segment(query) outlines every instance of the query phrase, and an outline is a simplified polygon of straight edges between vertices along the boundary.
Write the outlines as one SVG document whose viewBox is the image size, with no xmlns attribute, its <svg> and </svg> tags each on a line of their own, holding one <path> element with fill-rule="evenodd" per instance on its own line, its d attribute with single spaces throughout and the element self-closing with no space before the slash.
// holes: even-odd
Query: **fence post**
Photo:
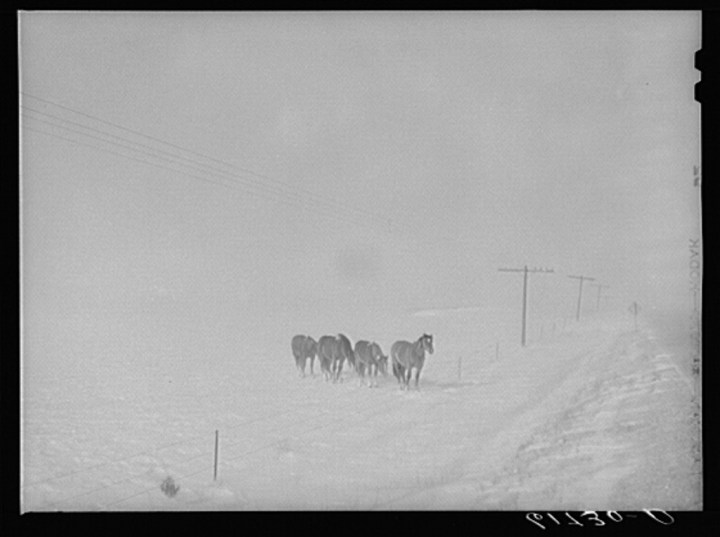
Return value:
<svg viewBox="0 0 720 537">
<path fill-rule="evenodd" d="M 217 477 L 218 455 L 219 433 L 217 429 L 215 432 L 215 449 L 214 454 L 215 452 L 214 461 L 214 481 L 215 481 Z"/>
</svg>

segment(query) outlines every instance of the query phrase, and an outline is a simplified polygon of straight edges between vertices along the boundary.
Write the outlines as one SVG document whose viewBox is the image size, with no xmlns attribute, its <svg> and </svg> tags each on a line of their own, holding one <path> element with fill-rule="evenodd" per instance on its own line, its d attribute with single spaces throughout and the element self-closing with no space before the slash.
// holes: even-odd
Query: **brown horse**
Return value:
<svg viewBox="0 0 720 537">
<path fill-rule="evenodd" d="M 317 355 L 320 363 L 321 371 L 326 381 L 332 379 L 332 368 L 337 352 L 337 342 L 334 336 L 325 335 L 318 340 L 317 349 Z"/>
<path fill-rule="evenodd" d="M 325 380 L 331 380 L 336 383 L 340 378 L 344 361 L 346 360 L 354 362 L 355 356 L 350 342 L 348 338 L 341 333 L 337 337 L 333 336 L 322 336 L 318 342 L 317 348 L 317 352 Z"/>
<path fill-rule="evenodd" d="M 373 387 L 373 380 L 375 381 L 374 385 L 377 386 L 377 375 L 379 371 L 386 375 L 387 373 L 387 361 L 388 357 L 383 354 L 380 347 L 377 343 L 362 340 L 357 342 L 355 346 L 356 370 L 360 376 L 364 378 L 366 370 L 369 377 L 369 386 Z"/>
<path fill-rule="evenodd" d="M 343 362 L 346 361 L 354 368 L 355 367 L 356 359 L 354 351 L 351 343 L 348 337 L 341 333 L 337 337 L 339 344 L 339 351 L 341 358 L 338 371 L 335 373 L 338 379 L 342 370 Z"/>
<path fill-rule="evenodd" d="M 401 384 L 404 389 L 408 389 L 413 367 L 416 371 L 415 386 L 419 388 L 419 376 L 424 364 L 426 351 L 431 354 L 434 352 L 432 335 L 423 334 L 416 342 L 412 343 L 405 341 L 397 341 L 392 345 L 391 350 L 393 373 Z"/>
<path fill-rule="evenodd" d="M 291 344 L 292 352 L 294 356 L 297 368 L 302 377 L 305 377 L 305 368 L 307 360 L 310 359 L 310 363 L 311 375 L 314 375 L 313 367 L 315 357 L 317 353 L 317 344 L 311 336 L 297 335 L 293 337 Z"/>
</svg>

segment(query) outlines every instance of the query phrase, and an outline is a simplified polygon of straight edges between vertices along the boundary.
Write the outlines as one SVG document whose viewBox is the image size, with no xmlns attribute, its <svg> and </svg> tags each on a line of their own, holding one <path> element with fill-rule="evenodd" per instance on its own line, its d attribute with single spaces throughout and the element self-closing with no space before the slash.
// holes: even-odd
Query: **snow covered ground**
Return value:
<svg viewBox="0 0 720 537">
<path fill-rule="evenodd" d="M 287 337 L 287 351 L 259 351 L 252 360 L 205 361 L 180 353 L 160 359 L 111 356 L 57 367 L 26 368 L 23 380 L 23 511 L 152 510 L 357 510 L 440 509 L 501 510 L 640 509 L 693 510 L 702 508 L 699 421 L 695 381 L 681 366 L 687 359 L 668 350 L 645 324 L 635 333 L 627 319 L 607 318 L 551 325 L 526 348 L 504 344 L 497 355 L 490 339 L 485 352 L 461 352 L 462 344 L 451 348 L 448 334 L 435 333 L 435 354 L 428 357 L 419 390 L 401 391 L 392 376 L 382 379 L 378 388 L 369 388 L 348 372 L 341 383 L 326 383 L 319 375 L 298 378 Z M 162 492 L 160 485 L 170 476 L 180 490 L 172 497 Z M 219 462 L 217 480 L 213 479 L 215 430 L 219 430 Z M 380 341 L 386 353 L 392 341 Z"/>
</svg>

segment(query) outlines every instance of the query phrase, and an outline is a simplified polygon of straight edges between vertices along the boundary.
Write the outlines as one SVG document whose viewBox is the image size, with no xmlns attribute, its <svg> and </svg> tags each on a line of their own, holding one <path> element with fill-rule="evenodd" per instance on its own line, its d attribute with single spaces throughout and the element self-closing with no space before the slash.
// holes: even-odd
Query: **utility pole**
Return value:
<svg viewBox="0 0 720 537">
<path fill-rule="evenodd" d="M 600 305 L 601 293 L 603 288 L 605 288 L 606 289 L 610 287 L 608 285 L 598 284 L 591 284 L 591 286 L 599 288 L 598 289 L 597 301 L 596 310 L 599 311 Z"/>
<path fill-rule="evenodd" d="M 578 303 L 577 307 L 576 320 L 579 321 L 580 317 L 581 306 L 582 292 L 583 284 L 585 280 L 592 281 L 596 280 L 593 278 L 582 276 L 578 276 L 568 275 L 569 278 L 580 279 L 579 290 Z"/>
<path fill-rule="evenodd" d="M 516 268 L 500 268 L 499 271 L 504 272 L 523 272 L 523 297 L 522 320 L 522 328 L 521 343 L 523 348 L 526 344 L 527 307 L 527 293 L 528 273 L 553 273 L 554 269 L 542 269 L 534 268 L 529 270 L 526 264 L 522 269 Z"/>
</svg>

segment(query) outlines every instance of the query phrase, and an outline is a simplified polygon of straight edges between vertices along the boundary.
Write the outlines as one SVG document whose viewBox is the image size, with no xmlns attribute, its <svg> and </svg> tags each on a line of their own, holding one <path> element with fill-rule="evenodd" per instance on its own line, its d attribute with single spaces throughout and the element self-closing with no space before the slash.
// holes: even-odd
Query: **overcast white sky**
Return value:
<svg viewBox="0 0 720 537">
<path fill-rule="evenodd" d="M 107 346 L 209 344 L 231 349 L 242 338 L 279 338 L 286 348 L 292 333 L 349 333 L 354 340 L 375 333 L 408 338 L 406 319 L 413 311 L 476 306 L 518 309 L 520 279 L 497 271 L 500 267 L 542 266 L 554 268 L 558 276 L 533 278 L 534 290 L 543 292 L 547 316 L 573 312 L 577 282 L 564 276 L 582 273 L 612 287 L 607 293 L 684 316 L 688 306 L 688 240 L 699 236 L 698 189 L 693 186 L 693 166 L 699 164 L 699 107 L 693 100 L 693 54 L 700 46 L 700 14 L 692 12 L 517 12 L 456 13 L 20 13 L 24 313 L 28 350 L 56 353 L 62 344 Z M 194 170 L 148 155 L 180 155 Z M 219 169 L 231 172 L 223 188 Z"/>
</svg>

